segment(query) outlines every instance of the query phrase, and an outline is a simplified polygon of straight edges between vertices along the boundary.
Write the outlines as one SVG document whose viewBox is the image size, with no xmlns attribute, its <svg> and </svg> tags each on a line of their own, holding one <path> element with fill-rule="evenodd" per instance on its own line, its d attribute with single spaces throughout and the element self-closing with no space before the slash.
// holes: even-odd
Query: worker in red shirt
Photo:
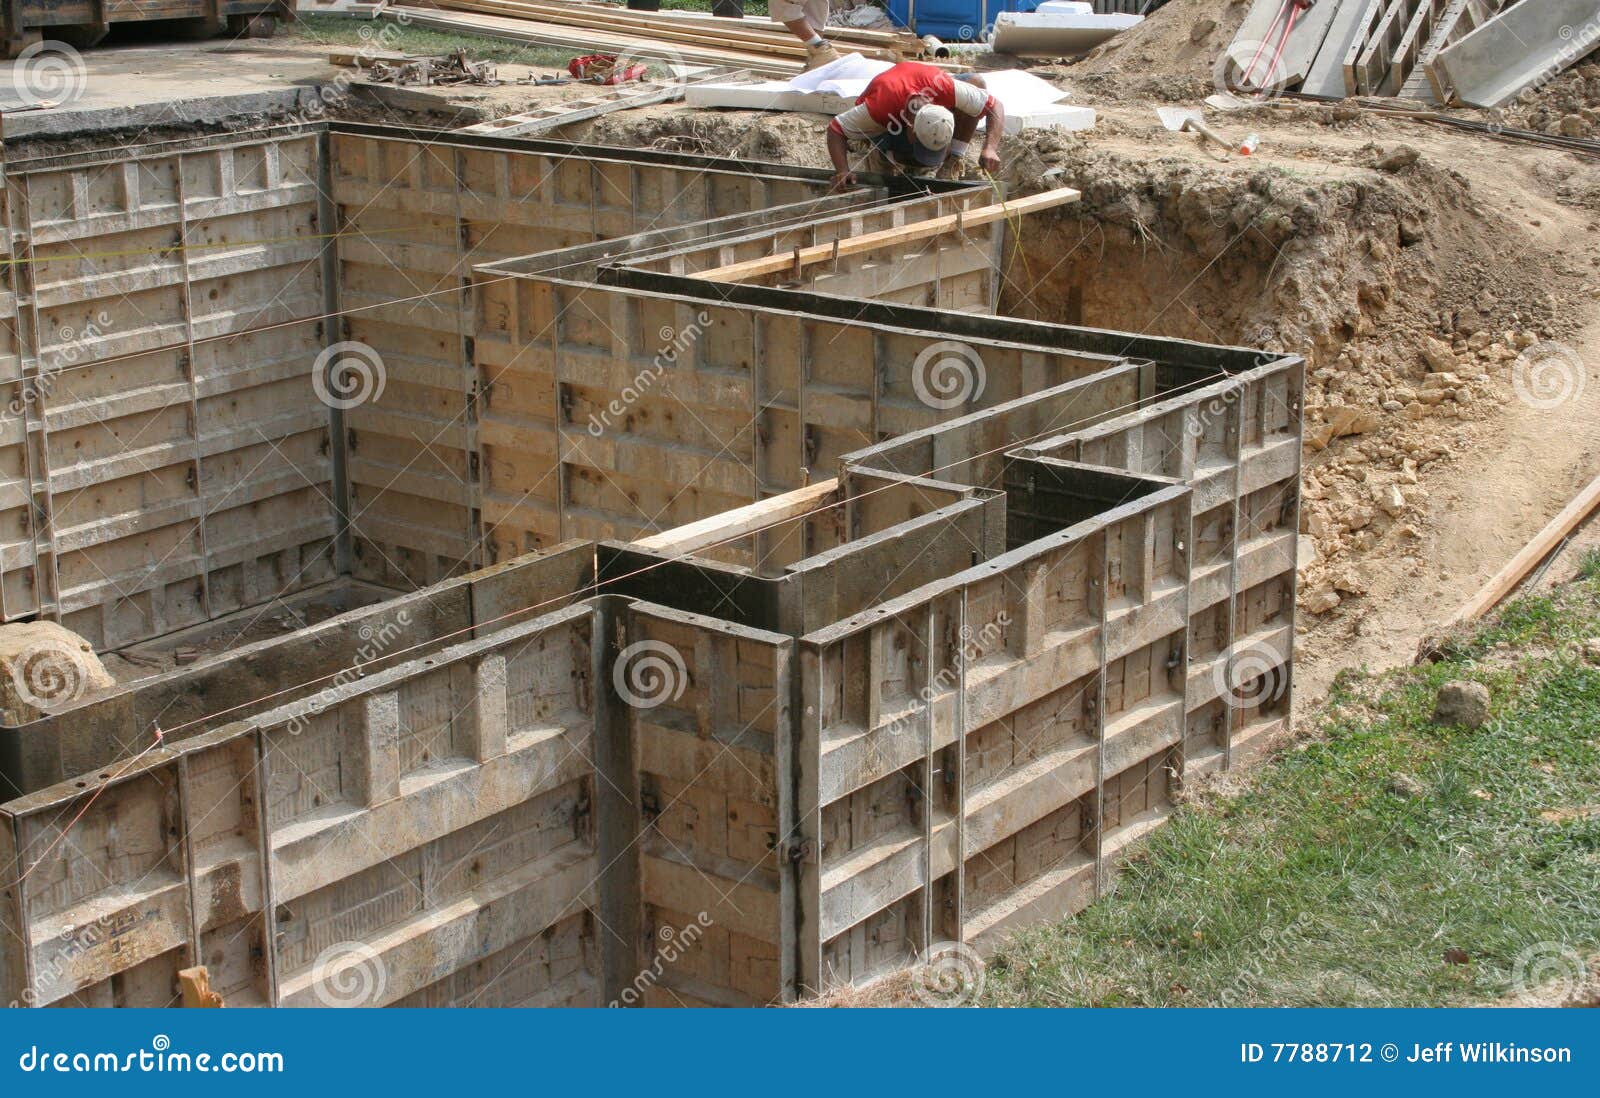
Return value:
<svg viewBox="0 0 1600 1098">
<path fill-rule="evenodd" d="M 853 108 L 833 120 L 828 127 L 828 149 L 834 167 L 833 190 L 839 190 L 856 183 L 849 159 L 848 141 L 852 138 L 870 140 L 898 172 L 941 168 L 950 155 L 963 158 L 980 119 L 986 122 L 986 134 L 978 165 L 991 174 L 1000 169 L 998 152 L 1005 125 L 1004 109 L 998 100 L 987 92 L 982 78 L 974 73 L 956 77 L 935 66 L 916 62 L 902 62 L 873 79 Z"/>
</svg>

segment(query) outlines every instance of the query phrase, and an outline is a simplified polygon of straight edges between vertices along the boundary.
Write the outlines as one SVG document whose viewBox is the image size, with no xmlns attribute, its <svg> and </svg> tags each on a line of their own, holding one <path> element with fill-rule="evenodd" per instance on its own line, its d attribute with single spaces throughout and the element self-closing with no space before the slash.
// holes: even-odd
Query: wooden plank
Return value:
<svg viewBox="0 0 1600 1098">
<path fill-rule="evenodd" d="M 1391 94 L 1384 90 L 1391 63 L 1415 6 L 1418 0 L 1391 0 L 1354 66 L 1354 79 L 1357 92 L 1364 95 Z"/>
<path fill-rule="evenodd" d="M 446 12 L 422 8 L 392 7 L 383 12 L 386 18 L 406 18 L 409 24 L 443 29 L 502 39 L 554 46 L 581 52 L 605 51 L 638 59 L 701 65 L 720 65 L 773 75 L 792 76 L 802 71 L 804 63 L 756 51 L 721 48 L 681 46 L 626 34 L 584 30 L 508 16 L 500 16 L 470 12 Z"/>
<path fill-rule="evenodd" d="M 662 553 L 689 554 L 705 547 L 751 535 L 781 523 L 810 513 L 826 503 L 838 491 L 839 483 L 836 477 L 810 486 L 764 500 L 645 538 L 634 543 L 636 548 Z"/>
<path fill-rule="evenodd" d="M 655 41 L 715 49 L 730 46 L 783 58 L 803 60 L 806 56 L 804 45 L 786 32 L 776 34 L 741 30 L 733 28 L 717 31 L 675 26 L 647 17 L 635 17 L 624 12 L 596 15 L 586 14 L 567 5 L 557 6 L 519 0 L 432 0 L 429 6 L 440 9 L 485 13 L 586 30 L 635 34 Z M 863 46 L 858 52 L 875 59 L 893 60 L 890 51 Z"/>
<path fill-rule="evenodd" d="M 1536 565 L 1547 556 L 1592 513 L 1600 506 L 1600 477 L 1597 477 L 1470 599 L 1455 613 L 1447 624 L 1447 628 L 1473 621 L 1492 609 L 1512 592 Z"/>
<path fill-rule="evenodd" d="M 791 253 L 743 262 L 700 273 L 697 278 L 714 282 L 735 282 L 821 263 L 839 257 L 856 255 L 926 239 L 969 227 L 977 227 L 1074 202 L 1081 197 L 1080 191 L 1069 188 L 1061 188 L 1031 196 L 820 245 L 798 249 Z"/>
<path fill-rule="evenodd" d="M 633 108 L 679 100 L 684 97 L 684 84 L 655 85 L 624 85 L 613 94 L 558 104 L 462 127 L 452 132 L 471 135 L 487 134 L 508 137 L 524 137 Z"/>
</svg>

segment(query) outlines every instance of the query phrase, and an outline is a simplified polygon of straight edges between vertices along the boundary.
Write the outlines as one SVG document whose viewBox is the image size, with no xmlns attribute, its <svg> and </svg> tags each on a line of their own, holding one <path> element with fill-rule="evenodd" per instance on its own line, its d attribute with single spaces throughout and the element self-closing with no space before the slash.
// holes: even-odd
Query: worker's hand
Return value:
<svg viewBox="0 0 1600 1098">
<path fill-rule="evenodd" d="M 847 170 L 835 173 L 831 181 L 830 188 L 830 193 L 838 193 L 857 184 L 856 174 L 852 171 Z"/>
<path fill-rule="evenodd" d="M 979 166 L 986 172 L 992 175 L 1000 171 L 1001 163 L 999 156 L 995 152 L 985 149 L 979 154 Z"/>
</svg>

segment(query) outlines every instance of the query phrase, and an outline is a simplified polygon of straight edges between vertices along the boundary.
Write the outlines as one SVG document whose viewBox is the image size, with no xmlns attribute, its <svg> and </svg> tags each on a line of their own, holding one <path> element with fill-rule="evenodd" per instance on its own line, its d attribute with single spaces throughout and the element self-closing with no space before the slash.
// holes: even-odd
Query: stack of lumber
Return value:
<svg viewBox="0 0 1600 1098">
<path fill-rule="evenodd" d="M 645 60 L 660 60 L 692 66 L 718 66 L 787 77 L 803 70 L 805 47 L 782 27 L 767 20 L 753 18 L 737 20 L 679 12 L 642 12 L 610 4 L 540 0 L 422 0 L 417 4 L 388 10 L 417 24 L 570 49 L 577 53 L 607 52 Z M 917 37 L 905 33 L 848 28 L 828 28 L 828 35 L 841 50 L 888 61 L 914 55 L 922 46 Z"/>
</svg>

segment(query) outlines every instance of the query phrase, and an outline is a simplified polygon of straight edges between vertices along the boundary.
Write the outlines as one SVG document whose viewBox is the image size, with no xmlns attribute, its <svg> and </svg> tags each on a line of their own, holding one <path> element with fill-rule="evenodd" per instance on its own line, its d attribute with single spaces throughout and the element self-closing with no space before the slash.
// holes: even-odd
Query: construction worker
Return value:
<svg viewBox="0 0 1600 1098">
<path fill-rule="evenodd" d="M 986 91 L 984 80 L 975 73 L 954 77 L 938 67 L 916 62 L 901 62 L 872 80 L 853 108 L 835 118 L 828 127 L 828 149 L 835 171 L 831 186 L 837 191 L 856 183 L 849 159 L 848 141 L 853 138 L 871 141 L 893 170 L 908 174 L 941 168 L 951 154 L 964 159 L 980 118 L 986 122 L 986 137 L 977 163 L 990 174 L 1000 170 L 999 149 L 1005 126 L 1004 106 Z"/>
<path fill-rule="evenodd" d="M 821 36 L 829 15 L 829 0 L 769 0 L 769 15 L 771 19 L 782 24 L 805 45 L 807 53 L 806 70 L 810 70 L 839 59 L 838 51 Z"/>
</svg>

